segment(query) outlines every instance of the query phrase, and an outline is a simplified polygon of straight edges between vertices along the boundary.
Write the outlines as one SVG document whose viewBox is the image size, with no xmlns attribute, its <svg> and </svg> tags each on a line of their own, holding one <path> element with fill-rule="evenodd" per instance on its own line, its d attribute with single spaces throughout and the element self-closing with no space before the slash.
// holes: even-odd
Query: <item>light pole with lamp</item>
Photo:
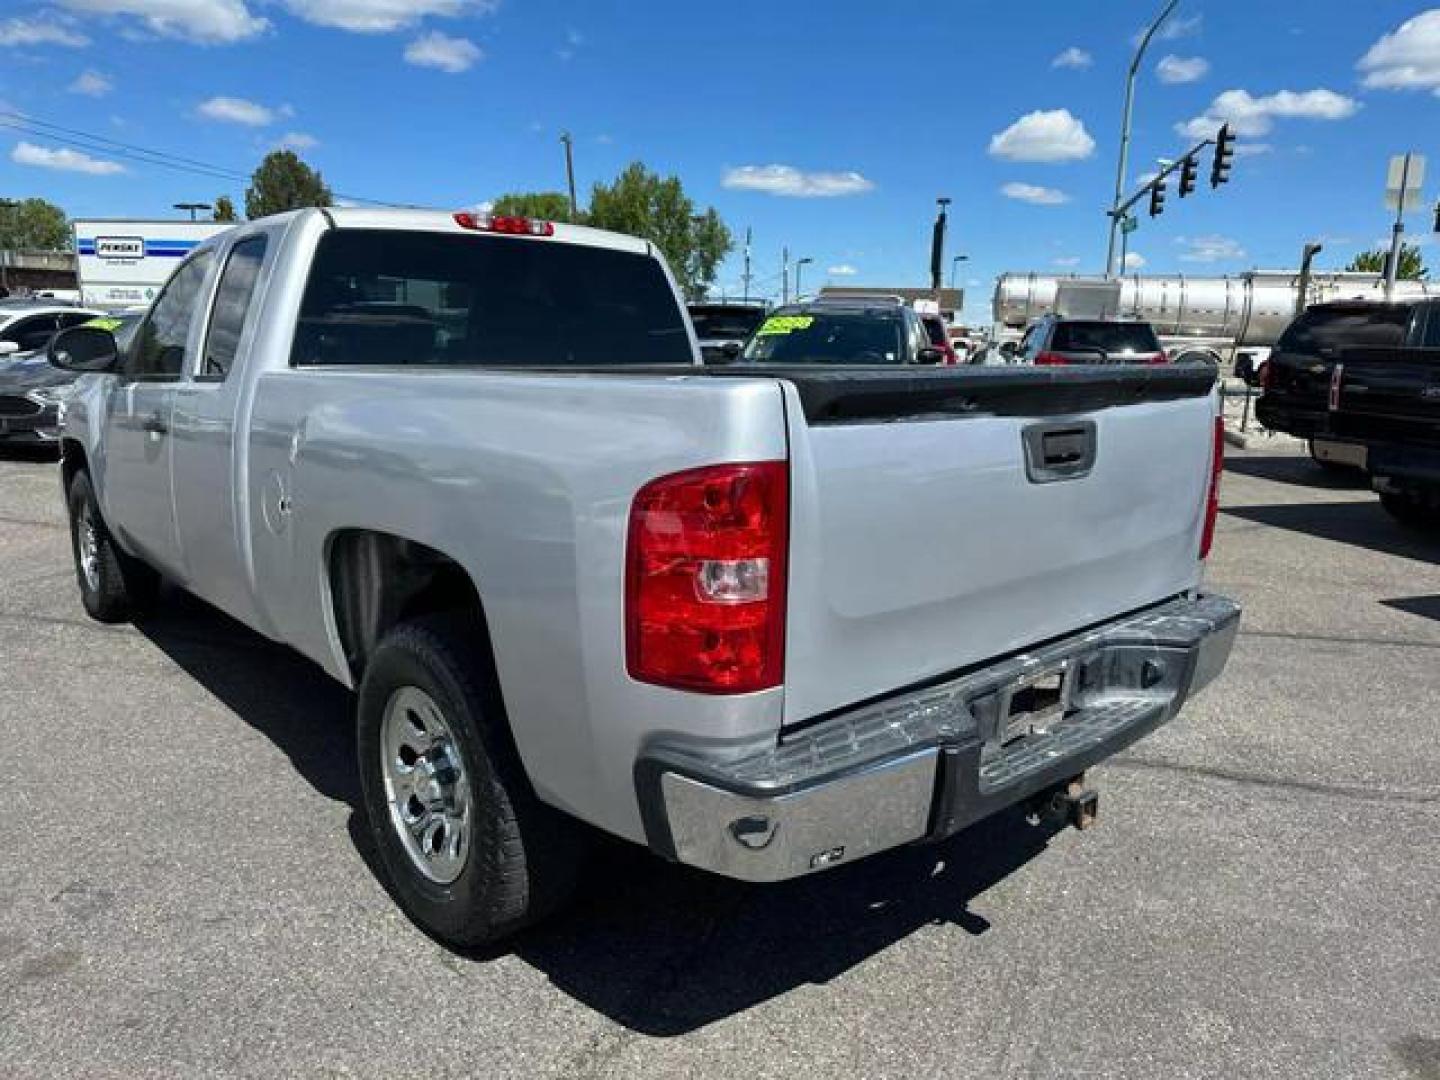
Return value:
<svg viewBox="0 0 1440 1080">
<path fill-rule="evenodd" d="M 958 254 L 952 257 L 952 262 L 950 280 L 950 289 L 953 291 L 956 287 L 956 276 L 959 262 L 968 261 L 969 257 L 968 254 Z"/>
<path fill-rule="evenodd" d="M 172 205 L 175 210 L 188 211 L 192 222 L 196 220 L 196 215 L 197 211 L 209 211 L 213 208 L 210 203 L 198 202 L 179 202 Z"/>
<path fill-rule="evenodd" d="M 802 297 L 801 282 L 802 269 L 804 265 L 813 263 L 813 258 L 808 257 L 804 257 L 797 260 L 795 264 L 795 301 L 800 301 Z"/>
<path fill-rule="evenodd" d="M 1125 195 L 1124 191 L 1128 159 L 1136 77 L 1145 52 L 1151 40 L 1178 4 L 1180 0 L 1168 0 L 1167 4 L 1141 37 L 1128 71 L 1124 104 L 1114 200 L 1108 214 L 1110 218 L 1109 235 L 1106 260 L 1106 277 L 1113 277 L 1116 269 L 1115 264 L 1116 234 L 1121 224 L 1122 214 L 1120 208 Z"/>
</svg>

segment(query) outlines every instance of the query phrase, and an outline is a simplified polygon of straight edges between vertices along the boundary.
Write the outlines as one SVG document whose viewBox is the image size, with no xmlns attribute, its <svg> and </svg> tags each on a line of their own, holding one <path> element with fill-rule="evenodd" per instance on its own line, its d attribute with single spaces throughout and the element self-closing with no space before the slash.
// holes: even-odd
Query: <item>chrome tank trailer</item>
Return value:
<svg viewBox="0 0 1440 1080">
<path fill-rule="evenodd" d="M 1148 321 L 1162 338 L 1222 339 L 1236 346 L 1273 346 L 1295 315 L 1299 288 L 1299 273 L 1254 271 L 1219 277 L 1198 277 L 1182 275 L 1127 275 L 1121 279 L 1120 316 Z M 998 277 L 993 302 L 994 321 L 1016 330 L 1052 311 L 1061 282 L 1105 280 L 1099 276 L 1051 275 L 1032 273 L 1006 273 Z M 1341 299 L 1384 300 L 1384 280 L 1382 274 L 1312 273 L 1306 305 Z M 1396 299 L 1440 294 L 1440 284 L 1409 280 L 1397 282 Z"/>
</svg>

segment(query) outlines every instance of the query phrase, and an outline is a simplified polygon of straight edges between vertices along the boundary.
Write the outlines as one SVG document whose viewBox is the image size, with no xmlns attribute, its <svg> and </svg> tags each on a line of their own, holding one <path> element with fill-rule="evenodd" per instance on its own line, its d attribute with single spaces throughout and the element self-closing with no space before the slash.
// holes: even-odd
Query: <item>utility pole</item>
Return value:
<svg viewBox="0 0 1440 1080">
<path fill-rule="evenodd" d="M 948 197 L 941 196 L 936 199 L 938 211 L 932 234 L 931 269 L 931 286 L 937 302 L 940 298 L 940 292 L 943 282 L 942 272 L 947 221 L 947 208 L 952 200 Z"/>
<path fill-rule="evenodd" d="M 1114 199 L 1110 213 L 1109 237 L 1106 260 L 1106 277 L 1114 277 L 1116 268 L 1115 263 L 1116 235 L 1121 216 L 1120 206 L 1123 200 L 1128 161 L 1136 77 L 1145 52 L 1151 40 L 1178 4 L 1179 0 L 1168 0 L 1167 4 L 1146 30 L 1139 43 L 1129 68 L 1127 77 Z"/>
<path fill-rule="evenodd" d="M 789 253 L 788 246 L 784 246 L 782 250 L 782 304 L 788 304 L 789 300 Z"/>
<path fill-rule="evenodd" d="M 967 254 L 958 254 L 952 257 L 951 265 L 950 286 L 952 292 L 956 286 L 956 272 L 958 268 L 958 264 L 963 261 L 967 261 L 969 257 Z"/>
<path fill-rule="evenodd" d="M 188 211 L 192 222 L 196 220 L 196 212 L 202 210 L 208 211 L 212 209 L 211 203 L 193 202 L 180 202 L 172 205 L 174 209 Z"/>
<path fill-rule="evenodd" d="M 570 223 L 575 223 L 578 218 L 578 213 L 573 163 L 573 141 L 569 131 L 563 131 L 559 139 L 564 146 L 565 150 L 566 169 L 570 210 Z"/>
<path fill-rule="evenodd" d="M 744 267 L 742 278 L 743 286 L 743 300 L 748 304 L 750 286 L 752 278 L 751 267 L 751 242 L 752 238 L 751 229 L 748 225 L 746 229 L 743 255 Z"/>
</svg>

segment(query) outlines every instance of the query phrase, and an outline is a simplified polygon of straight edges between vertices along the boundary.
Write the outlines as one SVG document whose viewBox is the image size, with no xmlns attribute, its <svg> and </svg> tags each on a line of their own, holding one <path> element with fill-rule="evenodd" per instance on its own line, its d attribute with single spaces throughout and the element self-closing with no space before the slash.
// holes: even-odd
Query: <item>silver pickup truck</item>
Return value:
<svg viewBox="0 0 1440 1080">
<path fill-rule="evenodd" d="M 49 357 L 81 377 L 64 415 L 62 470 L 81 599 L 97 620 L 126 620 L 154 599 L 161 576 L 308 657 L 357 694 L 358 756 L 367 813 L 395 893 L 417 924 L 461 947 L 495 939 L 558 905 L 574 878 L 588 824 L 692 866 L 755 882 L 792 878 L 901 845 L 943 838 L 1008 805 L 1065 791 L 1084 770 L 1164 723 L 1226 663 L 1239 609 L 1200 587 L 1216 511 L 1220 454 L 1212 371 L 1202 368 L 705 367 L 667 266 L 647 241 L 564 225 L 477 213 L 304 210 L 244 224 L 205 242 L 178 269 L 125 350 L 105 330 L 84 326 L 57 334 Z"/>
</svg>

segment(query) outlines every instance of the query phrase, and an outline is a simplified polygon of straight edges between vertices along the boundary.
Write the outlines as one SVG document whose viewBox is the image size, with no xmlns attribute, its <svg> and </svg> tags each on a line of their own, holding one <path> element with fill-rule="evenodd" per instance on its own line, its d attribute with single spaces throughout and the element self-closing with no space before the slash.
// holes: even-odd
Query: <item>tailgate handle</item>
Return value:
<svg viewBox="0 0 1440 1080">
<path fill-rule="evenodd" d="M 1095 462 L 1097 445 L 1095 422 L 1086 420 L 1061 423 L 1042 423 L 1029 425 L 1022 431 L 1028 477 L 1032 483 L 1045 483 L 1083 477 L 1091 471 Z"/>
</svg>

